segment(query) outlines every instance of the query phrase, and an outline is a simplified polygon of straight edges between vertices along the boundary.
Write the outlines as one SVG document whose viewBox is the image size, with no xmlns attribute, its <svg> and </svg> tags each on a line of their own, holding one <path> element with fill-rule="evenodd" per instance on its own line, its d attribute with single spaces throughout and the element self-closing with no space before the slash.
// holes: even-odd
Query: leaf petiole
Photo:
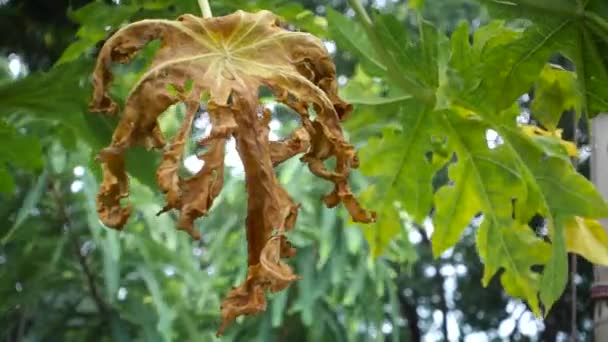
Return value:
<svg viewBox="0 0 608 342">
<path fill-rule="evenodd" d="M 213 15 L 209 4 L 209 0 L 198 0 L 198 2 L 202 12 L 203 18 L 209 18 L 213 17 Z"/>
<path fill-rule="evenodd" d="M 595 13 L 591 12 L 585 12 L 585 18 L 587 19 L 599 29 L 597 34 L 605 40 L 608 35 L 608 22 L 603 18 Z"/>
</svg>

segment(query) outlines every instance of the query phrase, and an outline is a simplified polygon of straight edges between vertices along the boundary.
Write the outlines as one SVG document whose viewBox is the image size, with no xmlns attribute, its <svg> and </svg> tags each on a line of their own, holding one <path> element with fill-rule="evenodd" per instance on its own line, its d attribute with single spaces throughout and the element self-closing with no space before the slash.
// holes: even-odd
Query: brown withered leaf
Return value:
<svg viewBox="0 0 608 342">
<path fill-rule="evenodd" d="M 110 145 L 99 153 L 103 174 L 103 181 L 97 199 L 97 209 L 100 217 L 107 226 L 122 229 L 133 208 L 121 206 L 121 200 L 128 196 L 128 179 L 124 156 L 127 149 L 136 145 L 163 150 L 163 157 L 156 174 L 158 183 L 166 198 L 166 204 L 161 212 L 175 209 L 179 211 L 178 227 L 197 239 L 201 237 L 193 225 L 195 219 L 207 214 L 223 185 L 225 143 L 230 136 L 236 139 L 237 149 L 244 166 L 248 199 L 246 230 L 248 245 L 248 274 L 244 283 L 230 292 L 222 305 L 221 312 L 223 321 L 218 334 L 237 316 L 262 311 L 266 308 L 265 290 L 280 291 L 298 278 L 282 259 L 296 254 L 283 233 L 294 227 L 299 207 L 279 183 L 273 167 L 298 154 L 304 154 L 301 159 L 315 175 L 334 183 L 334 190 L 323 199 L 329 208 L 343 202 L 355 221 L 371 222 L 375 215 L 362 209 L 351 192 L 348 180 L 350 169 L 359 166 L 355 150 L 343 137 L 340 122 L 353 108 L 337 96 L 335 68 L 320 39 L 306 33 L 287 31 L 280 26 L 272 12 L 262 11 L 254 14 L 238 11 L 227 16 L 203 19 L 192 15 L 182 15 L 177 21 L 161 20 L 143 20 L 126 26 L 114 34 L 101 49 L 93 76 L 94 93 L 90 111 L 118 113 L 118 105 L 110 98 L 108 91 L 112 78 L 111 63 L 128 63 L 140 49 L 153 40 L 160 40 L 161 44 L 148 69 L 130 93 Z M 205 162 L 203 168 L 190 178 L 181 178 L 178 171 L 203 94 L 209 96 L 206 105 L 212 127 L 211 134 L 198 143 L 208 149 L 199 158 Z M 299 114 L 302 124 L 290 137 L 282 141 L 268 141 L 271 113 L 259 103 L 258 92 L 260 87 L 268 87 L 277 99 Z M 181 127 L 167 147 L 158 123 L 159 116 L 170 106 L 183 101 L 187 110 Z M 335 157 L 336 168 L 328 171 L 323 161 Z M 191 89 L 186 90 L 188 82 L 192 83 Z"/>
</svg>

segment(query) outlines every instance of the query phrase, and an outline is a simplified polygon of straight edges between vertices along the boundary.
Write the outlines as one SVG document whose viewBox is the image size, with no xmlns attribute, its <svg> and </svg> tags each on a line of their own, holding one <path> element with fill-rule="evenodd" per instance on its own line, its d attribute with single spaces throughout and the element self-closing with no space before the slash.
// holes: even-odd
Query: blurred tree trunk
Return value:
<svg viewBox="0 0 608 342">
<path fill-rule="evenodd" d="M 591 174 L 593 182 L 604 197 L 608 199 L 608 133 L 608 115 L 602 114 L 593 120 L 592 126 L 593 130 L 592 139 L 593 152 Z M 594 317 L 594 331 L 595 341 L 608 341 L 608 267 L 596 266 L 594 272 L 595 281 L 592 287 L 592 296 L 595 300 Z M 608 220 L 604 220 L 603 225 L 608 231 Z"/>
</svg>

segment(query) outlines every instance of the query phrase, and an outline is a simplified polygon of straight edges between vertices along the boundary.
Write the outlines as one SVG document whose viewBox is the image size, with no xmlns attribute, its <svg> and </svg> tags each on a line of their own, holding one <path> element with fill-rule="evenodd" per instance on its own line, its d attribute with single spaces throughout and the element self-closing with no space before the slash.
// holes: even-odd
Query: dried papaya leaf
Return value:
<svg viewBox="0 0 608 342">
<path fill-rule="evenodd" d="M 99 215 L 106 225 L 119 229 L 125 224 L 131 211 L 130 207 L 121 207 L 120 201 L 128 196 L 128 180 L 124 157 L 125 150 L 136 145 L 163 150 L 163 157 L 156 174 L 159 186 L 166 198 L 166 204 L 162 211 L 179 210 L 178 227 L 197 239 L 201 236 L 194 227 L 194 220 L 207 214 L 223 186 L 225 142 L 233 136 L 244 167 L 248 199 L 247 217 L 248 274 L 244 283 L 230 292 L 222 305 L 222 323 L 219 333 L 238 316 L 262 311 L 266 308 L 265 290 L 280 291 L 298 278 L 281 259 L 295 255 L 295 250 L 283 234 L 294 227 L 299 207 L 280 184 L 275 174 L 274 167 L 297 154 L 305 154 L 301 159 L 315 175 L 334 183 L 334 190 L 323 199 L 329 208 L 343 202 L 355 221 L 368 222 L 375 220 L 375 214 L 363 210 L 352 193 L 348 181 L 351 168 L 359 167 L 355 149 L 344 139 L 340 121 L 352 111 L 352 106 L 338 98 L 335 67 L 321 41 L 310 34 L 288 31 L 280 26 L 272 12 L 262 11 L 254 14 L 238 11 L 225 17 L 206 18 L 184 15 L 176 20 L 143 20 L 126 26 L 114 34 L 101 49 L 93 76 L 94 90 L 90 111 L 117 113 L 119 108 L 108 92 L 113 77 L 110 68 L 112 63 L 128 63 L 140 49 L 153 40 L 162 41 L 149 68 L 130 92 L 110 146 L 100 152 L 104 178 L 97 198 Z M 208 95 L 207 107 L 212 127 L 210 135 L 198 143 L 208 150 L 198 157 L 204 161 L 203 169 L 185 180 L 178 171 L 203 92 Z M 277 100 L 286 104 L 299 114 L 303 124 L 285 140 L 274 142 L 268 140 L 271 112 L 261 106 L 258 91 L 260 87 L 270 88 Z M 182 125 L 167 147 L 157 119 L 169 106 L 182 101 L 187 109 Z M 336 168 L 330 171 L 323 163 L 329 159 L 336 159 Z M 193 83 L 190 91 L 185 90 L 187 82 Z"/>
<path fill-rule="evenodd" d="M 301 278 L 294 274 L 291 268 L 281 260 L 281 257 L 291 256 L 296 252 L 288 243 L 284 235 L 275 235 L 266 244 L 263 249 L 260 256 L 260 263 L 249 267 L 246 281 L 238 287 L 232 289 L 223 302 L 221 307 L 222 315 L 222 322 L 217 334 L 218 336 L 223 334 L 224 329 L 238 316 L 244 314 L 253 314 L 265 310 L 266 304 L 264 290 L 268 289 L 273 292 L 277 292 L 282 290 L 288 286 L 292 282 Z"/>
<path fill-rule="evenodd" d="M 162 161 L 158 168 L 156 176 L 160 188 L 166 195 L 167 204 L 162 212 L 170 209 L 179 207 L 181 203 L 180 179 L 178 175 L 178 171 L 185 146 L 191 130 L 192 123 L 199 106 L 198 101 L 192 100 L 187 105 L 187 109 L 184 121 L 170 146 L 164 151 Z"/>
<path fill-rule="evenodd" d="M 204 162 L 202 169 L 189 179 L 181 179 L 177 173 L 183 152 L 186 139 L 189 135 L 195 114 L 199 106 L 199 101 L 188 103 L 187 113 L 184 121 L 172 144 L 163 155 L 163 159 L 157 171 L 157 180 L 161 189 L 165 194 L 167 203 L 160 213 L 173 209 L 181 210 L 177 227 L 187 232 L 195 239 L 200 239 L 200 233 L 193 228 L 194 220 L 207 214 L 214 200 L 219 194 L 223 185 L 224 173 L 224 160 L 226 139 L 230 137 L 236 126 L 230 109 L 210 103 L 207 104 L 212 129 L 208 137 L 199 141 L 199 145 L 208 147 L 208 151 L 204 155 L 196 156 Z"/>
<path fill-rule="evenodd" d="M 117 148 L 106 148 L 99 153 L 97 159 L 102 162 L 103 181 L 97 197 L 97 212 L 103 222 L 107 225 L 111 227 L 121 228 L 126 222 L 131 212 L 131 207 L 122 208 L 120 205 L 120 200 L 128 196 L 128 178 L 125 166 L 124 152 Z"/>
<path fill-rule="evenodd" d="M 284 140 L 270 142 L 270 149 L 271 157 L 274 167 L 285 161 L 298 154 L 306 152 L 310 147 L 310 135 L 304 127 L 300 127 L 293 132 L 293 133 L 290 137 Z"/>
<path fill-rule="evenodd" d="M 252 315 L 266 310 L 266 300 L 264 288 L 252 282 L 247 281 L 240 286 L 232 289 L 224 300 L 221 305 L 221 311 L 222 321 L 218 329 L 216 334 L 218 337 L 222 335 L 227 327 L 239 316 L 244 315 Z M 254 278 L 254 276 L 248 274 L 248 280 Z"/>
<path fill-rule="evenodd" d="M 232 112 L 225 108 L 209 103 L 207 106 L 209 113 L 212 130 L 208 137 L 199 142 L 199 145 L 208 147 L 208 151 L 198 158 L 204 162 L 203 168 L 194 176 L 182 182 L 182 202 L 180 219 L 178 223 L 178 227 L 187 231 L 193 231 L 193 221 L 197 218 L 206 215 L 212 205 L 214 200 L 219 194 L 222 188 L 224 179 L 224 161 L 226 140 L 230 137 L 236 128 L 236 124 L 232 116 Z"/>
</svg>

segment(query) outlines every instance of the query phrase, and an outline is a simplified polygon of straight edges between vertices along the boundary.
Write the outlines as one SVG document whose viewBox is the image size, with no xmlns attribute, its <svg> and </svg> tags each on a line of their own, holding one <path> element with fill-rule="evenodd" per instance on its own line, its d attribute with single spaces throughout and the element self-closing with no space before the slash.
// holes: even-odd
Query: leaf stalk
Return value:
<svg viewBox="0 0 608 342">
<path fill-rule="evenodd" d="M 600 36 L 604 41 L 608 35 L 608 22 L 603 18 L 595 13 L 591 12 L 585 12 L 585 18 L 587 19 L 594 25 L 598 28 L 598 36 Z"/>
<path fill-rule="evenodd" d="M 198 0 L 198 2 L 202 12 L 203 18 L 209 18 L 213 17 L 213 15 L 210 7 L 209 0 Z"/>
</svg>

